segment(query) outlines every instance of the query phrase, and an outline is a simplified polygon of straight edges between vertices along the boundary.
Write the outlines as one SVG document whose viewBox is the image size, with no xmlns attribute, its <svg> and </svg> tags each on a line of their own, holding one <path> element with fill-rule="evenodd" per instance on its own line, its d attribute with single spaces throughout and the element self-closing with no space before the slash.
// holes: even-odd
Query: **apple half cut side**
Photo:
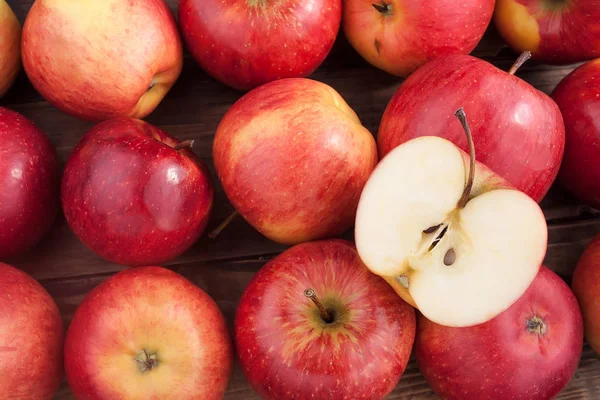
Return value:
<svg viewBox="0 0 600 400">
<path fill-rule="evenodd" d="M 539 271 L 547 248 L 547 226 L 543 213 L 538 204 L 525 194 L 510 187 L 509 183 L 475 160 L 473 141 L 462 107 L 456 114 L 466 131 L 470 146 L 470 156 L 445 139 L 431 136 L 420 137 L 406 142 L 389 153 L 379 164 L 369 179 L 362 193 L 356 217 L 355 238 L 359 255 L 370 270 L 387 280 L 402 298 L 420 310 L 425 317 L 441 325 L 456 327 L 466 327 L 486 322 L 507 309 L 525 292 Z"/>
</svg>

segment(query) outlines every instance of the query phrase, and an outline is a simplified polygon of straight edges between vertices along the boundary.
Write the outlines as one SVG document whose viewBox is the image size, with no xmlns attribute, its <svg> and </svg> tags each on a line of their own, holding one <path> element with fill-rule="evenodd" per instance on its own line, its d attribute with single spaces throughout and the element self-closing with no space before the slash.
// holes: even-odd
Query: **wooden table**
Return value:
<svg viewBox="0 0 600 400">
<path fill-rule="evenodd" d="M 241 219 L 237 219 L 215 241 L 204 237 L 188 252 L 167 265 L 196 283 L 216 300 L 231 325 L 239 298 L 252 276 L 265 263 L 285 248 L 264 238 Z M 79 302 L 94 286 L 124 267 L 106 262 L 82 245 L 70 231 L 61 215 L 49 234 L 40 245 L 28 254 L 11 262 L 41 281 L 57 302 L 67 326 Z M 214 172 L 211 160 L 213 135 L 222 116 L 241 94 L 218 83 L 205 74 L 186 53 L 184 70 L 177 84 L 147 121 L 160 127 L 181 140 L 195 139 L 195 151 Z M 340 92 L 371 132 L 375 134 L 385 107 L 402 80 L 370 67 L 360 58 L 341 34 L 330 56 L 312 78 L 325 82 Z M 542 204 L 548 221 L 549 243 L 546 264 L 568 281 L 576 263 L 585 246 L 600 229 L 600 213 L 571 198 L 555 186 Z M 0 104 L 20 112 L 31 119 L 48 134 L 64 163 L 77 142 L 92 124 L 66 115 L 48 103 L 34 90 L 23 72 L 12 90 L 1 100 Z M 600 361 L 586 344 L 578 371 L 559 399 L 587 399 L 600 398 Z M 572 70 L 573 66 L 552 67 L 528 62 L 517 74 L 545 93 L 550 93 L 559 81 Z M 399 384 L 388 399 L 436 399 L 412 359 Z M 507 70 L 516 57 L 503 43 L 494 29 L 490 28 L 473 54 Z M 259 399 L 236 366 L 225 399 Z M 228 216 L 233 209 L 219 186 L 209 230 Z M 34 0 L 7 0 L 22 22 Z M 65 381 L 55 399 L 73 399 Z M 167 0 L 175 13 L 178 0 Z M 351 232 L 344 237 L 351 239 Z"/>
</svg>

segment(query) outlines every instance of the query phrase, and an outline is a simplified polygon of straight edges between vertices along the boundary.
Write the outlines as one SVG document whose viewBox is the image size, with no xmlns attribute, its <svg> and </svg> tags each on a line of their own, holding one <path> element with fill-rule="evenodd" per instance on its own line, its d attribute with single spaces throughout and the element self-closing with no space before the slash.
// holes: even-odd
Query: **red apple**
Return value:
<svg viewBox="0 0 600 400">
<path fill-rule="evenodd" d="M 466 328 L 451 328 L 436 324 L 423 317 L 419 317 L 416 344 L 416 358 L 420 369 L 427 381 L 441 398 L 448 400 L 480 399 L 499 400 L 513 399 L 544 400 L 556 397 L 568 383 L 577 369 L 583 346 L 583 324 L 577 301 L 567 285 L 556 274 L 542 266 L 537 277 L 522 297 L 506 311 L 492 320 L 480 325 Z"/>
<path fill-rule="evenodd" d="M 121 117 L 106 121 L 92 128 L 82 139 L 72 153 L 65 168 L 62 184 L 62 204 L 66 219 L 72 230 L 84 244 L 101 256 L 113 262 L 129 266 L 163 263 L 176 257 L 192 246 L 202 233 L 208 221 L 213 201 L 213 191 L 209 173 L 200 160 L 189 148 L 191 143 L 178 141 L 163 131 L 143 121 Z"/>
<path fill-rule="evenodd" d="M 222 399 L 231 373 L 233 360 L 233 349 L 224 318 L 217 305 L 205 292 L 177 273 L 160 267 L 139 267 L 120 272 L 102 283 L 87 295 L 76 311 L 67 333 L 65 344 L 65 366 L 68 384 L 77 399 L 109 400 L 120 399 L 168 399 L 213 400 Z"/>
<path fill-rule="evenodd" d="M 402 84 L 389 103 L 381 121 L 378 137 L 379 150 L 381 158 L 399 145 L 419 136 L 439 136 L 449 140 L 464 150 L 468 150 L 467 141 L 460 124 L 455 120 L 454 113 L 459 107 L 464 107 L 471 126 L 478 161 L 483 163 L 518 189 L 524 192 L 538 202 L 543 198 L 556 178 L 563 154 L 565 137 L 563 121 L 559 109 L 550 97 L 513 75 L 526 56 L 521 57 L 508 74 L 487 62 L 467 55 L 455 55 L 433 61 L 420 68 Z"/>
<path fill-rule="evenodd" d="M 588 342 L 596 353 L 600 354 L 600 248 L 600 235 L 598 235 L 590 243 L 582 255 L 574 271 L 572 279 L 572 288 L 579 302 L 583 315 L 585 330 L 585 336 Z"/>
<path fill-rule="evenodd" d="M 62 110 L 77 117 L 92 120 L 102 120 L 117 116 L 143 118 L 153 111 L 176 81 L 182 69 L 183 59 L 182 45 L 174 18 L 164 0 L 137 0 L 133 1 L 113 0 L 83 0 L 75 2 L 68 0 L 36 0 L 29 12 L 23 28 L 22 49 L 24 68 L 34 87 L 51 103 Z"/>
<path fill-rule="evenodd" d="M 535 59 L 548 63 L 565 64 L 588 60 L 593 58 L 600 57 L 600 2 L 596 0 L 497 0 L 497 4 L 494 18 L 497 29 L 512 48 L 518 51 L 531 51 Z"/>
<path fill-rule="evenodd" d="M 0 0 L 0 98 L 4 95 L 10 87 L 20 71 L 21 61 L 20 43 L 21 41 L 21 27 L 19 22 L 12 10 L 5 0 Z"/>
<path fill-rule="evenodd" d="M 63 323 L 58 308 L 51 297 L 39 283 L 23 272 L 6 264 L 0 262 L 0 399 L 22 399 L 51 400 L 58 389 L 63 376 L 63 362 L 62 355 L 64 332 Z"/>
<path fill-rule="evenodd" d="M 561 110 L 565 122 L 566 134 L 566 143 L 563 162 L 559 176 L 562 185 L 578 198 L 597 208 L 600 208 L 600 59 L 583 65 L 572 72 L 558 85 L 552 95 Z"/>
<path fill-rule="evenodd" d="M 59 210 L 59 182 L 60 178 L 59 165 L 55 151 L 48 139 L 33 123 L 19 113 L 0 107 L 0 259 L 4 259 L 26 251 L 38 242 L 49 230 Z"/>
<path fill-rule="evenodd" d="M 277 79 L 308 76 L 322 63 L 332 48 L 338 32 L 341 21 L 341 0 L 314 0 L 308 1 L 286 0 L 179 0 L 179 20 L 183 36 L 188 48 L 200 66 L 215 78 L 227 85 L 242 90 L 248 90 Z"/>
<path fill-rule="evenodd" d="M 425 2 L 420 0 L 344 0 L 343 27 L 348 40 L 361 56 L 373 65 L 394 75 L 407 76 L 425 63 L 439 57 L 454 54 L 468 54 L 476 47 L 490 23 L 494 8 L 495 0 L 463 0 L 459 2 L 448 0 L 429 0 Z"/>
<path fill-rule="evenodd" d="M 415 314 L 413 308 L 403 301 L 384 280 L 369 272 L 350 243 L 340 240 L 328 240 L 297 245 L 277 257 L 262 268 L 253 279 L 242 296 L 235 320 L 235 339 L 242 370 L 255 390 L 265 399 L 317 399 L 321 400 L 354 399 L 374 400 L 383 398 L 395 387 L 407 365 L 414 339 L 415 329 Z"/>
<path fill-rule="evenodd" d="M 357 116 L 337 92 L 326 84 L 303 78 L 291 78 L 269 83 L 247 94 L 234 104 L 221 121 L 214 140 L 213 153 L 215 167 L 228 198 L 243 217 L 268 238 L 281 243 L 292 244 L 339 235 L 352 226 L 361 192 L 377 161 L 376 144 L 370 132 L 362 126 Z"/>
</svg>

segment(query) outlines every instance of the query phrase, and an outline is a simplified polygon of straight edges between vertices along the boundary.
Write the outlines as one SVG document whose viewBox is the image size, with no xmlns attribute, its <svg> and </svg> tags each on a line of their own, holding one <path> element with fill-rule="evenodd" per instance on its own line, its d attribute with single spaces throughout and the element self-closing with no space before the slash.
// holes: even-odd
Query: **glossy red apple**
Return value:
<svg viewBox="0 0 600 400">
<path fill-rule="evenodd" d="M 133 1 L 113 0 L 35 0 L 27 15 L 23 28 L 22 53 L 24 68 L 34 87 L 51 103 L 65 112 L 81 118 L 97 121 L 119 116 L 143 118 L 154 110 L 179 77 L 183 63 L 182 45 L 175 20 L 165 0 L 137 0 Z"/>
<path fill-rule="evenodd" d="M 59 165 L 55 151 L 48 139 L 32 122 L 19 113 L 0 107 L 0 259 L 5 259 L 28 250 L 39 241 L 51 226 L 59 210 L 59 192 L 60 178 Z"/>
<path fill-rule="evenodd" d="M 420 136 L 439 136 L 449 140 L 464 150 L 468 150 L 465 134 L 453 113 L 462 106 L 469 118 L 476 150 L 477 159 L 514 186 L 539 202 L 543 198 L 556 178 L 563 155 L 565 138 L 564 125 L 560 111 L 550 97 L 513 75 L 525 56 L 521 57 L 508 74 L 487 62 L 467 55 L 456 55 L 438 59 L 427 64 L 414 73 L 402 84 L 389 103 L 381 121 L 378 137 L 379 154 L 383 157 L 398 145 Z"/>
<path fill-rule="evenodd" d="M 125 265 L 149 265 L 166 262 L 178 256 L 192 246 L 202 233 L 208 221 L 213 201 L 213 189 L 208 171 L 198 157 L 191 151 L 189 142 L 180 142 L 161 130 L 143 121 L 126 118 L 116 118 L 97 125 L 84 136 L 72 153 L 65 168 L 62 184 L 62 205 L 67 222 L 78 238 L 93 251 L 110 261 Z"/>
<path fill-rule="evenodd" d="M 555 398 L 573 377 L 581 356 L 583 344 L 583 329 L 582 318 L 576 298 L 562 279 L 543 266 L 538 275 L 524 295 L 506 311 L 492 320 L 480 325 L 466 328 L 449 328 L 431 322 L 423 317 L 419 317 L 416 345 L 416 357 L 420 370 L 437 395 L 446 400 L 482 399 L 497 400 L 515 399 L 542 400 Z"/>
<path fill-rule="evenodd" d="M 583 315 L 585 330 L 585 336 L 588 342 L 597 354 L 600 354 L 600 253 L 600 235 L 597 235 L 587 247 L 581 257 L 574 271 L 572 279 L 572 288 L 579 302 Z"/>
<path fill-rule="evenodd" d="M 277 79 L 308 76 L 322 63 L 332 48 L 340 26 L 342 9 L 341 0 L 314 0 L 308 1 L 282 0 L 179 0 L 179 21 L 184 39 L 188 48 L 200 66 L 215 78 L 227 85 L 242 90 L 248 90 Z"/>
<path fill-rule="evenodd" d="M 213 157 L 218 176 L 229 199 L 241 215 L 253 226 L 270 239 L 282 243 L 291 244 L 340 235 L 352 226 L 361 192 L 377 161 L 376 143 L 370 132 L 362 126 L 356 114 L 333 88 L 323 83 L 307 79 L 298 78 L 279 80 L 262 86 L 247 94 L 234 104 L 221 121 L 214 140 Z"/>
<path fill-rule="evenodd" d="M 491 20 L 494 9 L 495 0 L 461 0 L 460 2 L 448 0 L 344 0 L 343 27 L 348 40 L 361 56 L 373 65 L 394 75 L 407 76 L 425 63 L 439 57 L 455 54 L 468 54 L 473 50 L 481 39 Z"/>
<path fill-rule="evenodd" d="M 600 208 L 600 59 L 583 65 L 572 72 L 557 86 L 552 95 L 561 110 L 565 122 L 566 134 L 566 142 L 563 162 L 559 175 L 559 179 L 563 186 L 575 196 L 596 208 Z"/>
<path fill-rule="evenodd" d="M 63 323 L 58 308 L 51 297 L 39 283 L 23 272 L 6 264 L 0 263 L 0 399 L 22 399 L 51 400 L 58 389 L 63 377 L 63 360 L 62 355 L 64 332 Z"/>
<path fill-rule="evenodd" d="M 535 59 L 548 63 L 565 64 L 589 60 L 600 56 L 600 1 L 596 0 L 497 0 L 497 4 L 494 18 L 497 29 L 512 48 L 518 51 L 531 51 Z"/>
<path fill-rule="evenodd" d="M 67 333 L 65 344 L 65 366 L 68 383 L 76 398 L 100 400 L 131 399 L 165 399 L 222 400 L 231 373 L 233 361 L 233 349 L 224 318 L 217 305 L 205 292 L 179 274 L 160 267 L 139 267 L 120 272 L 102 283 L 86 296 L 76 311 Z"/>
<path fill-rule="evenodd" d="M 254 389 L 265 399 L 282 399 L 291 400 L 316 399 L 323 400 L 356 399 L 370 400 L 383 399 L 396 385 L 406 367 L 412 348 L 415 331 L 415 316 L 413 308 L 403 301 L 384 280 L 369 272 L 350 243 L 340 240 L 328 240 L 297 245 L 277 257 L 264 266 L 253 279 L 242 296 L 235 320 L 235 341 L 242 369 Z"/>
</svg>

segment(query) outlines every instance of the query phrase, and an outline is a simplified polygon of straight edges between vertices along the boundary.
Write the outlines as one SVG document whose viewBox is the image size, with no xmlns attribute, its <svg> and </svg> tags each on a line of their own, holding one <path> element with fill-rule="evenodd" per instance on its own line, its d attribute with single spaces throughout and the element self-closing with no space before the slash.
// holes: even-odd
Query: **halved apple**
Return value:
<svg viewBox="0 0 600 400">
<path fill-rule="evenodd" d="M 439 137 L 425 136 L 407 142 L 390 152 L 375 169 L 361 195 L 356 219 L 355 236 L 358 253 L 370 270 L 386 279 L 402 298 L 420 310 L 425 317 L 439 324 L 454 327 L 470 326 L 486 322 L 507 309 L 523 294 L 536 276 L 545 255 L 547 244 L 547 225 L 540 206 L 524 193 L 511 188 L 509 184 L 482 164 L 475 161 L 475 152 L 463 109 L 456 112 L 468 135 L 471 155 L 467 154 L 450 142 Z"/>
</svg>

